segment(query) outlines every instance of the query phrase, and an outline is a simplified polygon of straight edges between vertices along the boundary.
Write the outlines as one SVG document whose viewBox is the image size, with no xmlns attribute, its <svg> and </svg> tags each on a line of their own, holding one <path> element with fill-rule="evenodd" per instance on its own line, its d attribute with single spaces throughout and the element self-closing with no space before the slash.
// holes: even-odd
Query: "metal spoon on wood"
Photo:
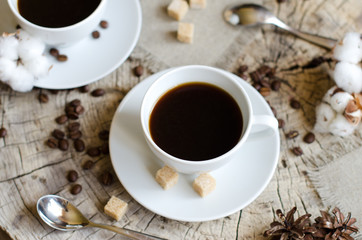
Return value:
<svg viewBox="0 0 362 240">
<path fill-rule="evenodd" d="M 300 38 L 320 46 L 327 49 L 331 49 L 337 44 L 337 40 L 332 39 L 311 34 L 299 31 L 287 25 L 262 6 L 255 4 L 243 4 L 229 7 L 224 11 L 224 19 L 229 23 L 233 25 L 237 25 L 252 26 L 260 24 L 270 24 L 274 25 L 291 33 Z"/>
<path fill-rule="evenodd" d="M 117 233 L 126 236 L 131 239 L 148 240 L 159 240 L 162 238 L 159 238 L 145 234 L 140 233 L 129 230 L 108 225 L 94 223 L 89 220 L 73 205 L 67 200 L 59 196 L 53 195 L 45 195 L 38 200 L 37 205 L 37 210 L 39 215 L 43 221 L 51 227 L 60 230 L 64 231 L 68 231 L 77 230 L 86 227 L 94 227 L 106 229 Z"/>
</svg>

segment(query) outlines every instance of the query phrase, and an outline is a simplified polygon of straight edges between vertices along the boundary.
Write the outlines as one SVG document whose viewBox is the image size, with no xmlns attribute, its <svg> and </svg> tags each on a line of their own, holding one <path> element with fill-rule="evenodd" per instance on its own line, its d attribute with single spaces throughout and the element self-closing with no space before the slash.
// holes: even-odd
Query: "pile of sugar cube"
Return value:
<svg viewBox="0 0 362 240">
<path fill-rule="evenodd" d="M 189 8 L 196 9 L 202 9 L 206 7 L 206 0 L 189 0 L 189 4 L 187 1 L 183 0 L 172 0 L 170 4 L 168 5 L 167 10 L 168 15 L 178 21 L 181 21 L 187 13 L 189 9 Z M 181 42 L 187 43 L 191 43 L 193 42 L 194 30 L 194 23 L 179 22 L 177 33 L 177 39 Z"/>
<path fill-rule="evenodd" d="M 354 32 L 348 32 L 333 50 L 333 55 L 337 62 L 331 75 L 337 85 L 329 89 L 323 98 L 321 103 L 316 108 L 316 123 L 314 127 L 316 132 L 327 133 L 331 133 L 338 136 L 346 136 L 352 134 L 359 124 L 362 116 L 362 70 L 360 64 L 362 57 L 362 45 L 361 34 Z"/>
</svg>

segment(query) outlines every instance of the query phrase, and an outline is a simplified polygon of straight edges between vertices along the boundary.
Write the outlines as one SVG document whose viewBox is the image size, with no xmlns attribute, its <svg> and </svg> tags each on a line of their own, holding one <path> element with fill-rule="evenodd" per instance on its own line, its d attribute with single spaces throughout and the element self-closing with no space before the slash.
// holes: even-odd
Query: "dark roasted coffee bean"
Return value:
<svg viewBox="0 0 362 240">
<path fill-rule="evenodd" d="M 69 145 L 68 140 L 64 139 L 60 139 L 62 140 L 59 140 L 58 147 L 60 150 L 64 151 L 68 150 Z"/>
<path fill-rule="evenodd" d="M 74 106 L 72 106 L 68 104 L 67 106 L 66 104 L 65 111 L 66 113 L 73 112 L 74 112 Z"/>
<path fill-rule="evenodd" d="M 84 93 L 89 92 L 90 88 L 89 85 L 85 85 L 81 87 L 79 87 L 79 91 L 82 93 Z"/>
<path fill-rule="evenodd" d="M 98 31 L 93 31 L 92 34 L 92 36 L 94 39 L 98 39 L 100 36 L 100 32 Z"/>
<path fill-rule="evenodd" d="M 75 182 L 78 178 L 78 173 L 74 170 L 70 170 L 68 173 L 67 178 L 69 182 Z"/>
<path fill-rule="evenodd" d="M 294 99 L 291 99 L 290 104 L 291 107 L 295 109 L 299 109 L 301 106 L 300 102 Z"/>
<path fill-rule="evenodd" d="M 60 62 L 64 62 L 68 60 L 68 57 L 66 55 L 62 54 L 61 54 L 57 56 L 57 60 Z"/>
<path fill-rule="evenodd" d="M 77 99 L 72 100 L 70 103 L 69 101 L 69 105 L 75 107 L 81 105 L 81 100 Z"/>
<path fill-rule="evenodd" d="M 281 81 L 279 80 L 273 80 L 271 84 L 271 89 L 275 91 L 279 91 L 279 90 L 281 86 Z"/>
<path fill-rule="evenodd" d="M 63 124 L 68 121 L 68 117 L 66 115 L 62 115 L 58 117 L 54 120 L 59 124 Z"/>
<path fill-rule="evenodd" d="M 58 140 L 54 139 L 55 138 L 52 138 L 48 139 L 46 143 L 48 147 L 53 148 L 57 148 L 58 146 Z"/>
<path fill-rule="evenodd" d="M 244 80 L 247 80 L 248 78 L 248 76 L 247 75 L 243 73 L 239 73 L 238 76 Z"/>
<path fill-rule="evenodd" d="M 71 194 L 75 195 L 79 194 L 82 190 L 82 186 L 78 184 L 75 184 L 71 189 Z"/>
<path fill-rule="evenodd" d="M 72 122 L 68 124 L 68 131 L 72 132 L 70 131 L 75 131 L 79 130 L 80 126 L 80 123 L 78 122 Z"/>
<path fill-rule="evenodd" d="M 314 133 L 310 132 L 308 132 L 304 137 L 304 139 L 303 137 L 304 142 L 309 143 L 313 143 L 315 141 L 315 137 Z"/>
<path fill-rule="evenodd" d="M 286 168 L 287 166 L 286 160 L 283 159 L 281 162 L 283 167 Z"/>
<path fill-rule="evenodd" d="M 91 92 L 91 94 L 92 96 L 97 97 L 103 96 L 105 94 L 105 90 L 101 88 L 99 88 L 94 90 Z"/>
<path fill-rule="evenodd" d="M 68 137 L 73 140 L 74 140 L 78 139 L 82 137 L 82 132 L 78 130 L 74 131 L 69 132 Z"/>
<path fill-rule="evenodd" d="M 97 147 L 92 147 L 87 150 L 87 154 L 92 157 L 95 157 L 100 155 L 101 153 L 99 148 Z"/>
<path fill-rule="evenodd" d="M 299 156 L 303 155 L 303 152 L 301 148 L 299 147 L 295 147 L 291 149 L 293 153 L 297 156 Z"/>
<path fill-rule="evenodd" d="M 65 134 L 64 132 L 58 129 L 54 129 L 56 130 L 53 130 L 52 135 L 54 137 L 57 139 L 59 139 L 59 140 L 64 138 Z"/>
<path fill-rule="evenodd" d="M 268 73 L 272 71 L 272 68 L 266 65 L 263 65 L 256 70 L 263 76 L 267 75 Z"/>
<path fill-rule="evenodd" d="M 100 151 L 104 154 L 106 155 L 109 154 L 109 147 L 108 143 L 103 144 L 100 148 Z"/>
<path fill-rule="evenodd" d="M 276 69 L 275 68 L 271 68 L 269 72 L 266 73 L 266 75 L 267 77 L 272 78 L 275 76 Z"/>
<path fill-rule="evenodd" d="M 258 83 L 253 83 L 253 85 L 252 85 L 255 89 L 259 91 L 261 87 L 262 86 Z"/>
<path fill-rule="evenodd" d="M 77 138 L 74 142 L 74 147 L 77 152 L 83 152 L 85 149 L 85 145 L 83 141 L 84 140 L 78 139 Z"/>
<path fill-rule="evenodd" d="M 108 25 L 108 21 L 104 20 L 103 19 L 100 23 L 101 28 L 105 29 L 108 28 L 109 24 Z"/>
<path fill-rule="evenodd" d="M 84 113 L 85 110 L 83 106 L 81 105 L 77 106 L 76 106 L 74 110 L 75 110 L 76 113 L 80 115 Z"/>
<path fill-rule="evenodd" d="M 69 119 L 76 120 L 80 117 L 79 116 L 76 112 L 67 112 L 67 116 Z"/>
<path fill-rule="evenodd" d="M 88 170 L 92 168 L 93 168 L 94 164 L 94 162 L 90 160 L 86 161 L 83 165 L 83 169 Z"/>
<path fill-rule="evenodd" d="M 286 134 L 286 138 L 291 139 L 293 139 L 297 137 L 298 135 L 299 137 L 299 132 L 295 130 L 293 130 L 287 133 Z"/>
<path fill-rule="evenodd" d="M 4 128 L 0 128 L 0 138 L 4 138 L 7 134 L 7 130 Z"/>
<path fill-rule="evenodd" d="M 285 124 L 285 121 L 282 119 L 278 119 L 278 128 L 284 128 Z"/>
<path fill-rule="evenodd" d="M 144 70 L 143 66 L 140 65 L 134 68 L 134 72 L 135 76 L 139 77 L 143 75 L 144 71 Z"/>
<path fill-rule="evenodd" d="M 99 132 L 98 137 L 102 140 L 108 140 L 109 136 L 109 131 L 107 130 L 103 130 Z"/>
<path fill-rule="evenodd" d="M 109 172 L 107 171 L 103 173 L 100 178 L 102 184 L 107 185 L 107 186 L 112 184 L 113 182 L 113 175 Z"/>
<path fill-rule="evenodd" d="M 259 93 L 264 97 L 271 95 L 270 94 L 270 88 L 266 87 L 262 87 L 259 89 Z"/>
<path fill-rule="evenodd" d="M 39 102 L 43 103 L 47 103 L 49 100 L 49 99 L 48 95 L 47 95 L 43 93 L 42 93 L 38 95 L 38 98 Z"/>
<path fill-rule="evenodd" d="M 271 87 L 269 82 L 267 80 L 263 79 L 261 81 L 260 79 L 260 84 L 263 88 L 264 87 L 270 88 Z"/>
<path fill-rule="evenodd" d="M 238 73 L 243 73 L 247 71 L 248 70 L 248 66 L 246 65 L 241 65 L 238 69 Z"/>
<path fill-rule="evenodd" d="M 260 71 L 254 71 L 250 73 L 249 74 L 254 83 L 259 83 L 261 79 L 262 80 L 263 79 L 262 75 L 258 72 Z"/>
<path fill-rule="evenodd" d="M 55 48 L 51 48 L 49 51 L 50 55 L 54 57 L 58 57 L 59 55 L 59 50 Z"/>
</svg>

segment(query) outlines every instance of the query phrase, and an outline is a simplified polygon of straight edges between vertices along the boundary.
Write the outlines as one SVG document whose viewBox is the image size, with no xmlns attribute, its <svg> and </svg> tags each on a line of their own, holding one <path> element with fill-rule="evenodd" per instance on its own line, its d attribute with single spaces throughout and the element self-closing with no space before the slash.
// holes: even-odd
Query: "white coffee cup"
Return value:
<svg viewBox="0 0 362 240">
<path fill-rule="evenodd" d="M 91 34 L 95 30 L 97 26 L 100 22 L 102 17 L 108 0 L 102 0 L 96 9 L 88 17 L 77 23 L 69 26 L 57 28 L 52 28 L 40 26 L 33 23 L 24 18 L 19 12 L 18 7 L 18 0 L 7 0 L 8 4 L 20 27 L 32 35 L 36 36 L 43 40 L 47 44 L 51 46 L 58 47 L 66 47 L 78 42 Z"/>
<path fill-rule="evenodd" d="M 184 66 L 173 69 L 159 77 L 148 89 L 142 101 L 140 113 L 141 123 L 146 142 L 154 154 L 167 165 L 173 168 L 180 173 L 190 174 L 194 174 L 216 170 L 231 161 L 235 155 L 248 138 L 252 128 L 254 133 L 256 125 L 261 125 L 263 128 L 257 127 L 259 132 L 254 136 L 257 138 L 265 136 L 264 131 L 271 129 L 272 134 L 279 134 L 278 127 L 278 122 L 275 117 L 268 115 L 254 115 L 250 100 L 246 92 L 238 80 L 225 74 L 222 70 L 212 67 L 196 65 Z M 214 85 L 224 90 L 232 96 L 237 103 L 241 111 L 243 120 L 242 125 L 242 134 L 237 144 L 229 151 L 215 158 L 201 161 L 192 161 L 178 158 L 167 153 L 156 144 L 152 138 L 149 123 L 150 117 L 154 107 L 160 98 L 168 91 L 182 84 L 200 82 Z"/>
</svg>

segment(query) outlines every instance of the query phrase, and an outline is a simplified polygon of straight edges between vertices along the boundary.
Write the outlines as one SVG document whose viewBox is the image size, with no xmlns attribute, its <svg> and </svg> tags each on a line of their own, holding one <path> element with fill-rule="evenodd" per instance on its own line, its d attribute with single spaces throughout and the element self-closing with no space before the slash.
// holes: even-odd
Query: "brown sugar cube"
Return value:
<svg viewBox="0 0 362 240">
<path fill-rule="evenodd" d="M 109 216 L 113 218 L 118 221 L 120 220 L 123 215 L 124 215 L 127 209 L 128 204 L 122 200 L 114 196 L 112 196 L 105 206 L 104 208 L 104 212 Z"/>
<path fill-rule="evenodd" d="M 202 197 L 204 197 L 210 193 L 215 189 L 216 185 L 216 181 L 210 174 L 206 173 L 202 173 L 194 180 L 193 185 L 194 190 Z"/>
<path fill-rule="evenodd" d="M 167 9 L 168 15 L 173 18 L 179 21 L 185 16 L 188 11 L 189 7 L 187 2 L 183 0 L 174 0 L 168 5 Z"/>
<path fill-rule="evenodd" d="M 180 21 L 178 28 L 177 35 L 177 39 L 181 42 L 187 43 L 191 43 L 193 42 L 194 28 L 194 24 L 190 23 L 181 23 Z"/>
<path fill-rule="evenodd" d="M 190 8 L 195 9 L 201 9 L 206 8 L 206 6 L 207 0 L 189 0 Z"/>
<path fill-rule="evenodd" d="M 167 190 L 174 186 L 177 183 L 178 179 L 178 173 L 174 170 L 168 166 L 167 165 L 157 171 L 156 176 L 156 180 L 161 186 L 164 190 Z"/>
</svg>

